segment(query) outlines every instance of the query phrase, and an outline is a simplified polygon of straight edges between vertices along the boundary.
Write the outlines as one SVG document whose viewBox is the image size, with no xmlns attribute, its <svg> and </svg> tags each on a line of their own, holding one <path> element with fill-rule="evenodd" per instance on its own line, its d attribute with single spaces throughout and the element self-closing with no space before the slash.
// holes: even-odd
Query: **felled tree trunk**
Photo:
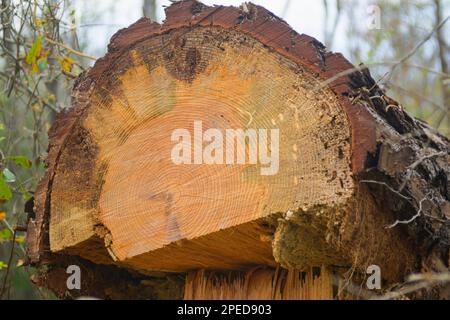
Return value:
<svg viewBox="0 0 450 320">
<path fill-rule="evenodd" d="M 80 291 L 71 293 L 113 298 L 119 293 L 138 298 L 335 298 L 336 278 L 350 269 L 363 276 L 368 265 L 379 265 L 385 285 L 400 282 L 410 273 L 448 268 L 450 202 L 449 141 L 423 123 L 410 117 L 403 108 L 380 90 L 366 69 L 353 67 L 342 55 L 329 52 L 314 38 L 296 33 L 283 21 L 261 7 L 248 4 L 239 8 L 218 6 L 208 7 L 196 1 L 181 1 L 166 9 L 167 18 L 163 26 L 143 19 L 117 33 L 112 39 L 106 56 L 78 79 L 73 92 L 72 108 L 58 116 L 51 130 L 46 172 L 35 193 L 34 212 L 28 227 L 28 255 L 31 264 L 48 266 L 37 281 L 51 287 L 61 295 L 66 292 L 64 271 L 68 264 L 80 264 L 85 275 Z M 248 140 L 226 140 L 230 129 L 247 135 Z M 148 291 L 123 290 L 147 285 Z M 95 273 L 109 274 L 99 280 Z"/>
</svg>

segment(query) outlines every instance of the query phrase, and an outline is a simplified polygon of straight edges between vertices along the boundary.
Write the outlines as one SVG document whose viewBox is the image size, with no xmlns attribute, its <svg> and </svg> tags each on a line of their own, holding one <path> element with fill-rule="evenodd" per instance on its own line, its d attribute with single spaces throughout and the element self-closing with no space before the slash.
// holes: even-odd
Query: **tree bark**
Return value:
<svg viewBox="0 0 450 320">
<path fill-rule="evenodd" d="M 217 298 L 209 275 L 219 272 L 239 273 L 238 279 L 253 279 L 253 271 L 262 268 L 268 295 L 272 298 L 333 298 L 334 278 L 350 270 L 362 276 L 369 265 L 378 265 L 386 285 L 400 282 L 412 272 L 447 270 L 449 262 L 450 225 L 449 140 L 406 113 L 401 105 L 385 95 L 364 67 L 356 68 L 341 55 L 329 52 L 314 38 L 296 33 L 284 22 L 260 6 L 246 4 L 239 8 L 218 6 L 208 7 L 196 1 L 180 1 L 166 9 L 166 20 L 162 26 L 144 18 L 113 36 L 106 56 L 98 60 L 93 68 L 79 78 L 73 91 L 72 108 L 58 117 L 49 133 L 50 141 L 46 172 L 35 193 L 34 212 L 28 225 L 28 254 L 30 264 L 47 265 L 43 283 L 49 282 L 51 270 L 64 267 L 67 259 L 79 259 L 91 271 L 96 265 L 123 274 L 139 274 L 146 282 L 178 275 L 186 281 L 184 294 L 177 281 L 169 285 L 172 297 Z M 211 128 L 225 133 L 227 129 L 253 130 L 269 135 L 279 130 L 279 166 L 271 172 L 263 158 L 251 161 L 252 139 L 244 140 L 240 155 L 237 141 L 231 162 L 226 162 L 228 149 L 212 164 L 203 162 L 206 142 L 200 143 L 195 133 L 201 125 L 203 132 Z M 178 141 L 171 139 L 178 128 L 193 135 L 191 163 L 176 164 L 171 156 Z M 233 277 L 224 277 L 223 292 L 240 292 L 239 297 L 255 297 L 251 290 Z M 277 286 L 274 276 L 282 274 L 289 279 L 298 278 L 305 271 L 304 284 Z M 260 134 L 258 151 L 270 145 L 267 155 L 275 156 L 275 135 L 266 141 Z M 103 297 L 115 297 L 105 290 L 92 292 Z"/>
</svg>

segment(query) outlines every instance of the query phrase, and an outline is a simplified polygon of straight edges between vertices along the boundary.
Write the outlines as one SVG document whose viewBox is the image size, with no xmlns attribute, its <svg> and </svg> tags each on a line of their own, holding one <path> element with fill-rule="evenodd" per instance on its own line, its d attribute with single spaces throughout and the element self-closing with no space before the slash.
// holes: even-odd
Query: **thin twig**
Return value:
<svg viewBox="0 0 450 320">
<path fill-rule="evenodd" d="M 401 91 L 405 93 L 409 94 L 421 99 L 423 101 L 425 101 L 431 104 L 437 108 L 443 111 L 447 111 L 448 110 L 444 107 L 446 106 L 441 105 L 426 97 L 420 94 L 415 91 L 406 89 L 401 86 L 400 86 L 389 81 L 387 84 L 388 87 L 392 87 L 396 88 Z"/>
<path fill-rule="evenodd" d="M 420 216 L 422 212 L 422 205 L 425 200 L 427 200 L 426 196 L 425 198 L 421 199 L 419 203 L 419 209 L 415 215 L 414 216 L 407 220 L 397 220 L 392 224 L 388 226 L 385 227 L 388 229 L 390 229 L 394 227 L 399 224 L 408 224 L 412 222 Z"/>
<path fill-rule="evenodd" d="M 64 44 L 53 40 L 47 37 L 44 39 L 48 42 L 61 47 L 67 50 L 76 55 L 93 60 L 97 60 L 97 57 L 81 52 L 74 49 Z"/>
<path fill-rule="evenodd" d="M 413 199 L 411 198 L 406 196 L 400 193 L 400 191 L 398 191 L 393 188 L 386 183 L 384 182 L 373 180 L 360 180 L 360 183 L 368 183 L 379 184 L 384 186 L 402 198 L 409 201 Z"/>
<path fill-rule="evenodd" d="M 450 282 L 450 272 L 443 272 L 441 273 L 425 273 L 413 274 L 409 276 L 408 275 L 407 281 L 410 282 L 422 281 L 435 282 Z"/>
<path fill-rule="evenodd" d="M 395 299 L 406 295 L 407 294 L 415 292 L 419 290 L 425 289 L 437 284 L 450 282 L 450 272 L 444 272 L 442 273 L 431 273 L 413 274 L 408 277 L 404 285 L 404 287 L 396 291 L 389 292 L 384 295 L 380 296 L 374 296 L 373 299 L 378 300 L 384 300 Z"/>
<path fill-rule="evenodd" d="M 402 58 L 394 65 L 393 65 L 391 69 L 388 73 L 388 77 L 387 80 L 388 82 L 391 78 L 393 73 L 399 65 L 400 65 L 407 60 L 417 52 L 433 35 L 433 34 L 441 28 L 450 18 L 450 16 L 447 16 L 446 19 L 445 19 L 435 26 L 432 31 L 429 32 L 425 38 L 421 41 L 407 54 Z"/>
<path fill-rule="evenodd" d="M 0 294 L 0 299 L 2 299 L 6 289 L 7 280 L 11 267 L 13 256 L 15 244 L 16 234 L 15 230 L 13 233 L 12 246 L 10 253 L 10 254 L 6 271 L 3 282 L 2 287 Z"/>
<path fill-rule="evenodd" d="M 2 220 L 2 221 L 10 232 L 13 233 L 15 232 L 15 229 L 10 225 L 6 219 Z M 20 245 L 18 245 L 22 252 L 25 254 L 26 252 L 23 246 L 19 244 Z"/>
</svg>

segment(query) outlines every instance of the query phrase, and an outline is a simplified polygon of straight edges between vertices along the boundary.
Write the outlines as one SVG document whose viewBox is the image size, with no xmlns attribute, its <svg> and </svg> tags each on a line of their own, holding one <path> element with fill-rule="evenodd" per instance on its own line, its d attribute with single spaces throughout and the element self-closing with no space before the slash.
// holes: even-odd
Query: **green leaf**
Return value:
<svg viewBox="0 0 450 320">
<path fill-rule="evenodd" d="M 39 61 L 38 67 L 40 71 L 44 70 L 46 68 L 47 64 L 47 59 L 43 59 Z"/>
<path fill-rule="evenodd" d="M 12 195 L 12 193 L 9 187 L 5 181 L 3 177 L 3 175 L 1 175 L 0 178 L 0 203 L 3 202 L 5 202 L 11 199 Z"/>
<path fill-rule="evenodd" d="M 0 239 L 4 240 L 8 240 L 11 239 L 12 235 L 13 235 L 11 231 L 9 229 L 5 228 L 1 230 L 0 231 Z"/>
<path fill-rule="evenodd" d="M 3 268 L 7 268 L 7 264 L 2 261 L 0 261 L 0 270 L 5 269 Z"/>
<path fill-rule="evenodd" d="M 27 158 L 23 156 L 9 156 L 11 157 L 7 157 L 7 159 L 13 160 L 16 164 L 24 168 L 29 168 L 32 166 L 32 162 Z"/>
<path fill-rule="evenodd" d="M 20 184 L 19 189 L 23 196 L 25 200 L 26 201 L 27 201 L 32 197 L 25 187 L 22 184 L 21 186 Z"/>
<path fill-rule="evenodd" d="M 3 171 L 3 176 L 5 181 L 8 182 L 15 182 L 16 180 L 16 178 L 13 172 L 12 172 L 7 168 L 6 167 Z"/>
<path fill-rule="evenodd" d="M 41 49 L 42 40 L 42 36 L 39 36 L 35 41 L 32 46 L 26 57 L 26 62 L 31 65 L 31 64 L 35 63 L 37 55 L 38 56 L 39 56 Z"/>
</svg>

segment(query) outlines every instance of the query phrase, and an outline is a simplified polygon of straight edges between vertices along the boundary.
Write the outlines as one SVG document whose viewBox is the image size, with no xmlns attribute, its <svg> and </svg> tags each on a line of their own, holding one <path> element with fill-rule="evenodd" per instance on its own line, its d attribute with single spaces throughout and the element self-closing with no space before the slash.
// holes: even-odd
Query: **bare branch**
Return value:
<svg viewBox="0 0 450 320">
<path fill-rule="evenodd" d="M 409 201 L 412 200 L 411 198 L 406 196 L 402 194 L 398 191 L 393 188 L 386 183 L 384 182 L 373 180 L 361 180 L 358 182 L 363 183 L 369 183 L 382 185 L 389 189 L 391 191 L 399 196 L 404 199 Z"/>
<path fill-rule="evenodd" d="M 437 24 L 433 30 L 429 32 L 427 36 L 421 41 L 407 54 L 402 58 L 394 65 L 392 67 L 390 71 L 381 78 L 380 77 L 379 82 L 383 77 L 387 76 L 387 81 L 391 80 L 392 75 L 398 66 L 399 66 L 406 61 L 418 51 L 433 35 L 436 32 L 440 30 L 443 26 L 450 18 L 450 16 L 447 17 L 442 21 Z"/>
<path fill-rule="evenodd" d="M 399 224 L 408 224 L 412 222 L 419 217 L 422 213 L 422 205 L 425 200 L 429 200 L 426 198 L 424 198 L 420 200 L 419 205 L 419 209 L 415 215 L 409 219 L 407 220 L 397 220 L 392 224 L 386 227 L 388 229 L 390 229 L 398 225 Z"/>
<path fill-rule="evenodd" d="M 64 44 L 53 40 L 47 37 L 44 39 L 48 42 L 61 47 L 76 55 L 93 60 L 97 60 L 97 57 L 75 50 Z"/>
</svg>

